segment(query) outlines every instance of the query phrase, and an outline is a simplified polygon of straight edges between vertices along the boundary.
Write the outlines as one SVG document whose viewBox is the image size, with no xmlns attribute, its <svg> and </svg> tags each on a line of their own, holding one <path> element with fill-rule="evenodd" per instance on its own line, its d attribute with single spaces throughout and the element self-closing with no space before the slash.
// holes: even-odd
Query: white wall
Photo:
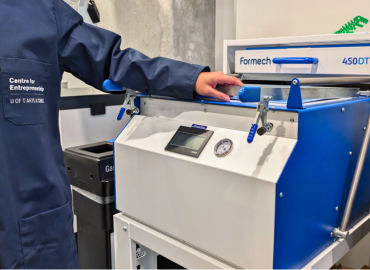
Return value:
<svg viewBox="0 0 370 270">
<path fill-rule="evenodd" d="M 366 0 L 299 0 L 235 0 L 216 0 L 216 26 L 215 49 L 215 70 L 222 70 L 223 40 L 264 38 L 292 36 L 332 34 L 356 16 L 360 15 L 370 20 L 370 1 Z M 355 32 L 370 32 L 370 22 L 362 28 L 358 28 Z"/>
<path fill-rule="evenodd" d="M 366 0 L 281 0 L 261 0 L 257 1 L 253 0 L 236 0 L 236 39 L 260 38 L 294 36 L 310 35 L 331 34 L 338 30 L 346 23 L 359 15 L 370 20 L 370 1 Z M 370 31 L 370 22 L 364 27 L 359 29 L 355 32 Z"/>
<path fill-rule="evenodd" d="M 231 40 L 236 38 L 236 14 L 235 6 L 236 0 L 216 0 L 216 20 L 215 31 L 216 29 L 215 38 L 215 70 L 218 71 L 222 70 L 223 52 L 223 40 Z"/>
</svg>

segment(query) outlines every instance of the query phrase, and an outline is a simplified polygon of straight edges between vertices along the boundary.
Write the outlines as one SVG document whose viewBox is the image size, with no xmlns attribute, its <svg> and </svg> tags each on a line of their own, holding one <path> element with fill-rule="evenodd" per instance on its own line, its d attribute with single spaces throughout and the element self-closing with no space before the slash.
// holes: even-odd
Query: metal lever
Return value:
<svg viewBox="0 0 370 270">
<path fill-rule="evenodd" d="M 134 101 L 136 97 L 136 91 L 129 89 L 125 89 L 120 85 L 110 80 L 105 80 L 103 83 L 103 89 L 108 92 L 113 91 L 121 91 L 125 90 L 126 92 L 124 102 L 121 108 L 117 117 L 117 119 L 119 122 L 122 118 L 125 111 L 127 115 L 134 116 L 132 115 L 137 114 L 140 112 L 139 108 L 135 106 Z"/>
<path fill-rule="evenodd" d="M 252 143 L 256 132 L 260 136 L 264 135 L 267 132 L 271 132 L 273 128 L 273 124 L 267 121 L 268 105 L 272 98 L 271 96 L 267 96 L 263 98 L 263 101 L 260 101 L 257 106 L 257 113 L 251 128 L 247 139 L 248 143 Z M 262 125 L 262 127 L 258 128 L 258 124 L 261 119 Z"/>
<path fill-rule="evenodd" d="M 347 230 L 348 223 L 350 218 L 357 191 L 361 176 L 363 167 L 365 160 L 370 140 L 370 114 L 367 122 L 366 131 L 362 144 L 360 152 L 356 166 L 351 186 L 347 200 L 344 212 L 341 223 L 340 228 L 335 228 L 333 232 L 334 236 L 340 238 L 344 238 L 344 239 L 348 236 L 349 232 Z"/>
<path fill-rule="evenodd" d="M 247 139 L 248 143 L 252 143 L 254 139 L 256 133 L 261 136 L 267 132 L 271 132 L 273 128 L 273 124 L 268 122 L 267 121 L 268 105 L 272 98 L 271 96 L 264 96 L 261 101 L 261 87 L 251 87 L 243 86 L 239 91 L 238 95 L 241 102 L 258 102 L 257 107 L 257 112 L 254 121 L 252 125 Z M 258 128 L 258 126 L 260 119 L 262 122 L 262 127 Z"/>
<path fill-rule="evenodd" d="M 131 116 L 140 112 L 139 108 L 135 106 L 134 101 L 136 97 L 136 91 L 130 90 L 126 90 L 125 99 L 123 104 L 117 117 L 117 119 L 119 122 L 122 118 L 124 113 L 126 112 L 126 114 Z"/>
</svg>

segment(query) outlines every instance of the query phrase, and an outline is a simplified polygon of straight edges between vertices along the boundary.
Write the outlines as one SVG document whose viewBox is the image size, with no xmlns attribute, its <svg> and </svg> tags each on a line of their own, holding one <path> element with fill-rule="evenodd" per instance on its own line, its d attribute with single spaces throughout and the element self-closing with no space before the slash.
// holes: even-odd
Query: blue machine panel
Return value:
<svg viewBox="0 0 370 270">
<path fill-rule="evenodd" d="M 274 268 L 280 269 L 287 268 L 301 268 L 331 244 L 333 240 L 330 235 L 334 228 L 339 226 L 360 148 L 365 133 L 363 129 L 366 125 L 368 116 L 370 112 L 369 99 L 361 99 L 346 102 L 321 106 L 299 110 L 298 141 L 277 184 L 276 191 L 274 258 Z M 366 214 L 370 201 L 370 158 L 368 153 L 350 223 L 353 224 Z M 346 112 L 341 112 L 344 107 Z M 339 210 L 335 211 L 338 205 Z M 353 154 L 349 155 L 350 150 Z"/>
</svg>

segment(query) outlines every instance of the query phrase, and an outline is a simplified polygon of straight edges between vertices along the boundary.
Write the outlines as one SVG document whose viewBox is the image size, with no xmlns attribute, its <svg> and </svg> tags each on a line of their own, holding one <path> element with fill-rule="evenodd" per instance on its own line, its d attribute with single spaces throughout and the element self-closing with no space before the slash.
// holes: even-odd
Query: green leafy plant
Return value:
<svg viewBox="0 0 370 270">
<path fill-rule="evenodd" d="M 356 30 L 356 27 L 360 27 L 361 28 L 369 22 L 369 20 L 361 16 L 356 16 L 354 19 L 348 22 L 339 30 L 334 33 L 335 34 L 340 34 L 351 33 L 355 33 L 352 31 Z"/>
</svg>

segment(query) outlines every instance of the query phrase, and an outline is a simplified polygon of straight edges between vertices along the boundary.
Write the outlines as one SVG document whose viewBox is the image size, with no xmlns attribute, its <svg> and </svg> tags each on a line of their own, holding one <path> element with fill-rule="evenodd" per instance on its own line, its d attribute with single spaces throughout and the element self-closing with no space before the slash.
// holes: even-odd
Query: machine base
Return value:
<svg viewBox="0 0 370 270">
<path fill-rule="evenodd" d="M 118 269 L 136 269 L 139 264 L 144 268 L 158 269 L 158 256 L 162 256 L 183 267 L 190 269 L 234 269 L 234 267 L 218 260 L 174 239 L 120 213 L 113 217 L 114 221 L 115 267 Z M 136 252 L 138 245 L 140 245 L 141 251 L 146 253 L 145 257 L 137 259 Z"/>
</svg>

